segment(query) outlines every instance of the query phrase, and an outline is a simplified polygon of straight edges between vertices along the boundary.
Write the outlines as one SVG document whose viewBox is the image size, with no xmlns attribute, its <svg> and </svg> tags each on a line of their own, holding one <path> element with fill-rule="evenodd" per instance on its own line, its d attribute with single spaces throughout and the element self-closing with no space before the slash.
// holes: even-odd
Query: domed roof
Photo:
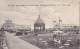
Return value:
<svg viewBox="0 0 80 49">
<path fill-rule="evenodd" d="M 36 23 L 40 23 L 41 24 L 45 22 L 40 18 L 40 14 L 39 17 L 35 22 Z"/>
<path fill-rule="evenodd" d="M 4 22 L 8 23 L 6 22 L 11 22 L 12 24 L 12 20 L 9 20 L 9 19 Z"/>
</svg>

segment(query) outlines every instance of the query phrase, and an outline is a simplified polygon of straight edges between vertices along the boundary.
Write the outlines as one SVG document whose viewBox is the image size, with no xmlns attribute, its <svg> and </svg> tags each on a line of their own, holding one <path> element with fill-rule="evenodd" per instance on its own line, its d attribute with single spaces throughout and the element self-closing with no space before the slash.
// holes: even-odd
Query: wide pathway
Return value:
<svg viewBox="0 0 80 49">
<path fill-rule="evenodd" d="M 17 37 L 7 32 L 5 32 L 6 36 L 8 49 L 41 49 L 37 47 L 21 39 L 20 39 Z"/>
</svg>

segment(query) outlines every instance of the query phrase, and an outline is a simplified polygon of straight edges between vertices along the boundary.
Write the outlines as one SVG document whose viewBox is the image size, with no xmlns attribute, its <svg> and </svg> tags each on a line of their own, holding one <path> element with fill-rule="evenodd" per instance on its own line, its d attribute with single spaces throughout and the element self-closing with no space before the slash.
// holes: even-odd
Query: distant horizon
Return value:
<svg viewBox="0 0 80 49">
<path fill-rule="evenodd" d="M 26 25 L 25 26 L 31 25 L 31 29 L 34 29 L 34 25 L 28 24 L 19 24 L 15 23 L 11 20 L 13 24 L 18 25 L 24 25 L 22 26 Z M 46 30 L 47 29 L 54 28 L 54 23 L 53 26 L 51 27 L 46 28 L 46 23 L 45 25 Z M 79 25 L 71 24 L 61 24 L 64 25 L 73 25 L 77 26 Z M 3 25 L 5 23 L 4 21 Z M 8 19 L 7 18 L 7 20 L 8 20 Z M 9 18 L 9 20 L 10 20 L 10 19 Z M 5 19 L 5 21 L 6 21 L 6 20 Z M 35 23 L 35 22 L 34 21 L 34 23 Z M 44 21 L 44 23 L 45 23 L 45 22 Z M 0 25 L 0 27 L 1 27 L 1 26 Z"/>
</svg>

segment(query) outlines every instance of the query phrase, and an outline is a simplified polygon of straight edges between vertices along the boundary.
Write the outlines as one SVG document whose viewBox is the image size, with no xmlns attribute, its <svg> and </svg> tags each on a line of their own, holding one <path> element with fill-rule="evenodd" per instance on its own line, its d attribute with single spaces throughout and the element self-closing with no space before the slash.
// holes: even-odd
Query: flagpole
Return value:
<svg viewBox="0 0 80 49">
<path fill-rule="evenodd" d="M 80 0 L 79 2 L 79 29 L 80 27 Z"/>
<path fill-rule="evenodd" d="M 79 31 L 80 29 L 80 0 L 79 1 Z"/>
</svg>

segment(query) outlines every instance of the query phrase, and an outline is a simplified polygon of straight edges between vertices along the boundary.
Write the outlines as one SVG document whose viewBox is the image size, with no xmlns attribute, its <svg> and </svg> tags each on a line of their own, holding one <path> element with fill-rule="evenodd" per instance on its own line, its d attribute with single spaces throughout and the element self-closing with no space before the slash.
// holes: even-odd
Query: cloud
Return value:
<svg viewBox="0 0 80 49">
<path fill-rule="evenodd" d="M 29 22 L 35 22 L 31 20 L 35 20 L 31 18 L 34 18 L 34 15 L 33 17 L 29 15 L 22 14 L 15 11 L 5 12 L 7 11 L 0 11 L 0 21 L 2 24 L 5 20 L 9 19 L 13 20 L 14 23 L 20 24 L 32 24 Z M 36 17 L 36 16 L 35 15 L 35 17 Z M 26 23 L 24 23 L 24 22 L 25 22 Z"/>
<path fill-rule="evenodd" d="M 21 7 L 15 8 L 15 12 L 16 11 L 23 14 L 27 15 L 31 15 L 34 16 L 38 15 L 39 11 L 37 10 L 35 6 L 29 6 L 27 7 Z"/>
<path fill-rule="evenodd" d="M 38 16 L 39 12 L 36 8 L 37 7 L 21 7 L 17 8 L 13 8 L 15 9 L 11 11 L 12 10 L 6 11 L 0 11 L 0 25 L 2 25 L 5 21 L 5 20 L 9 19 L 13 21 L 13 23 L 19 24 L 22 25 L 29 25 L 29 24 L 33 25 L 36 20 Z"/>
<path fill-rule="evenodd" d="M 40 14 L 44 16 L 47 15 L 48 16 L 49 14 L 49 16 L 53 15 L 54 11 L 55 10 L 51 7 L 45 7 L 40 10 Z"/>
</svg>

